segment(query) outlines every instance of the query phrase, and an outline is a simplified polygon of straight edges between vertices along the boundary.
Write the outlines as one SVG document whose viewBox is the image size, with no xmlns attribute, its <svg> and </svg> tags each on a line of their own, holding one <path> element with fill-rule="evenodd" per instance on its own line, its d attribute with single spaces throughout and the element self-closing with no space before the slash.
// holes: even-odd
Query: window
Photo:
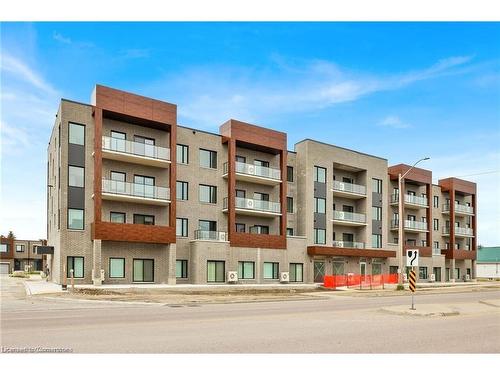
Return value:
<svg viewBox="0 0 500 375">
<path fill-rule="evenodd" d="M 454 278 L 455 280 L 459 280 L 460 278 L 460 270 L 459 268 L 455 268 L 454 271 Z"/>
<path fill-rule="evenodd" d="M 188 236 L 188 219 L 186 218 L 177 218 L 176 221 L 176 234 L 177 236 L 186 237 Z"/>
<path fill-rule="evenodd" d="M 286 235 L 289 236 L 293 236 L 294 234 L 294 229 L 292 228 L 286 228 Z"/>
<path fill-rule="evenodd" d="M 135 135 L 134 138 L 134 152 L 140 155 L 143 155 L 151 157 L 155 157 L 155 150 L 154 146 L 155 144 L 155 140 L 153 139 Z"/>
<path fill-rule="evenodd" d="M 126 214 L 121 212 L 110 212 L 110 221 L 116 223 L 125 223 L 126 221 Z"/>
<path fill-rule="evenodd" d="M 326 213 L 326 199 L 322 198 L 314 198 L 314 201 L 315 213 Z"/>
<path fill-rule="evenodd" d="M 372 234 L 372 248 L 381 248 L 382 246 L 382 235 L 380 234 Z"/>
<path fill-rule="evenodd" d="M 188 261 L 186 260 L 176 260 L 176 278 L 187 278 L 188 276 L 188 271 L 187 269 L 188 265 Z"/>
<path fill-rule="evenodd" d="M 326 242 L 326 230 L 324 229 L 319 229 L 315 228 L 314 231 L 314 243 L 317 244 L 325 244 Z"/>
<path fill-rule="evenodd" d="M 372 220 L 382 220 L 382 207 L 372 207 Z"/>
<path fill-rule="evenodd" d="M 84 187 L 84 169 L 83 167 L 71 166 L 72 165 L 68 166 L 68 186 L 75 187 Z"/>
<path fill-rule="evenodd" d="M 83 125 L 73 123 L 69 123 L 69 144 L 85 145 L 85 126 Z"/>
<path fill-rule="evenodd" d="M 8 244 L 0 244 L 0 253 L 7 253 L 8 251 Z"/>
<path fill-rule="evenodd" d="M 372 262 L 372 275 L 380 275 L 382 270 L 382 265 L 380 263 L 376 263 Z"/>
<path fill-rule="evenodd" d="M 434 208 L 438 208 L 439 206 L 439 197 L 437 196 L 433 196 L 433 206 Z"/>
<path fill-rule="evenodd" d="M 294 211 L 293 202 L 293 198 L 291 197 L 287 197 L 287 212 L 289 213 L 293 213 Z"/>
<path fill-rule="evenodd" d="M 434 248 L 435 249 L 439 249 L 440 248 L 439 243 L 438 241 L 434 241 L 433 249 Z"/>
<path fill-rule="evenodd" d="M 81 230 L 85 229 L 84 228 L 84 210 L 82 209 L 75 209 L 69 208 L 68 211 L 68 229 Z"/>
<path fill-rule="evenodd" d="M 217 223 L 216 221 L 204 220 L 199 220 L 199 224 L 198 229 L 205 231 L 217 231 Z"/>
<path fill-rule="evenodd" d="M 254 192 L 253 198 L 254 200 L 263 201 L 269 201 L 269 194 L 265 193 Z"/>
<path fill-rule="evenodd" d="M 326 168 L 315 166 L 314 169 L 314 180 L 315 182 L 326 183 Z"/>
<path fill-rule="evenodd" d="M 200 202 L 211 203 L 217 203 L 217 186 L 205 185 L 200 184 L 199 187 L 199 198 Z"/>
<path fill-rule="evenodd" d="M 116 139 L 122 140 L 126 140 L 126 133 L 121 132 L 112 130 L 110 133 L 111 134 L 111 138 Z"/>
<path fill-rule="evenodd" d="M 433 229 L 434 231 L 438 231 L 439 229 L 439 219 L 433 219 Z"/>
<path fill-rule="evenodd" d="M 84 257 L 78 257 L 68 256 L 67 259 L 67 277 L 70 278 L 71 276 L 71 270 L 73 270 L 73 277 L 76 278 L 83 278 L 84 276 Z"/>
<path fill-rule="evenodd" d="M 122 172 L 111 171 L 110 174 L 110 176 L 111 180 L 116 181 L 125 182 L 126 178 L 126 174 Z"/>
<path fill-rule="evenodd" d="M 177 144 L 176 153 L 176 155 L 177 163 L 184 164 L 188 164 L 189 162 L 189 148 L 187 145 Z"/>
<path fill-rule="evenodd" d="M 269 163 L 268 161 L 264 161 L 256 159 L 254 159 L 254 164 L 255 166 L 269 168 Z"/>
<path fill-rule="evenodd" d="M 241 223 L 236 223 L 236 232 L 245 233 L 246 229 L 245 224 Z"/>
<path fill-rule="evenodd" d="M 419 279 L 426 279 L 428 278 L 427 267 L 419 267 Z"/>
<path fill-rule="evenodd" d="M 250 233 L 257 234 L 269 234 L 269 226 L 259 225 L 255 225 L 250 228 Z"/>
<path fill-rule="evenodd" d="M 109 261 L 109 278 L 124 278 L 125 276 L 125 258 L 110 258 Z"/>
<path fill-rule="evenodd" d="M 382 192 L 382 180 L 374 178 L 372 180 L 372 190 L 373 192 L 381 194 Z"/>
<path fill-rule="evenodd" d="M 290 282 L 302 282 L 303 280 L 303 264 L 301 263 L 290 263 L 290 271 L 289 269 Z"/>
<path fill-rule="evenodd" d="M 177 181 L 176 184 L 176 199 L 179 200 L 188 200 L 188 182 L 181 181 Z"/>
<path fill-rule="evenodd" d="M 246 191 L 244 190 L 236 189 L 236 197 L 239 198 L 245 198 L 246 196 Z"/>
<path fill-rule="evenodd" d="M 225 262 L 223 261 L 207 261 L 207 282 L 219 282 L 223 283 L 225 280 Z"/>
<path fill-rule="evenodd" d="M 264 262 L 263 267 L 263 278 L 266 279 L 279 279 L 279 263 L 275 262 Z"/>
<path fill-rule="evenodd" d="M 237 155 L 236 154 L 235 160 L 237 163 L 241 163 L 245 164 L 246 162 L 246 157 L 241 156 Z"/>
<path fill-rule="evenodd" d="M 294 172 L 294 168 L 290 166 L 287 166 L 287 181 L 289 182 L 293 182 L 294 180 L 294 175 L 293 177 Z"/>
<path fill-rule="evenodd" d="M 24 252 L 25 250 L 25 245 L 20 244 L 16 244 L 16 252 Z"/>
<path fill-rule="evenodd" d="M 427 241 L 425 240 L 421 240 L 421 245 L 422 247 L 426 247 L 427 245 Z"/>
<path fill-rule="evenodd" d="M 397 273 L 398 269 L 398 266 L 390 266 L 389 269 L 389 273 L 392 274 L 397 274 L 398 272 Z"/>
<path fill-rule="evenodd" d="M 200 149 L 199 155 L 200 159 L 200 166 L 206 168 L 218 169 L 217 168 L 217 152 L 208 150 Z"/>
<path fill-rule="evenodd" d="M 154 225 L 155 223 L 155 217 L 152 215 L 134 214 L 133 219 L 133 223 L 135 224 Z"/>
<path fill-rule="evenodd" d="M 255 263 L 253 262 L 245 262 L 241 261 L 239 262 L 238 263 L 238 278 L 241 279 L 254 279 L 255 277 Z"/>
<path fill-rule="evenodd" d="M 154 282 L 154 259 L 133 259 L 133 282 Z"/>
</svg>

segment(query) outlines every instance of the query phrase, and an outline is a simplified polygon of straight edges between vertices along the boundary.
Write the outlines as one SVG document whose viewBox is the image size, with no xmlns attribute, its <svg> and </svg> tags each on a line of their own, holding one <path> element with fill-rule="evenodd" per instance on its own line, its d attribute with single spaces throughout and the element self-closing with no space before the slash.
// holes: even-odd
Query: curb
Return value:
<svg viewBox="0 0 500 375">
<path fill-rule="evenodd" d="M 394 315 L 404 316 L 423 317 L 442 317 L 457 316 L 461 314 L 457 311 L 446 312 L 442 312 L 432 313 L 434 312 L 426 313 L 417 313 L 419 312 L 414 313 L 407 311 L 400 311 L 402 312 L 390 310 L 385 308 L 382 308 L 378 310 L 378 311 Z"/>
<path fill-rule="evenodd" d="M 481 301 L 480 299 L 479 303 L 492 307 L 496 308 L 500 308 L 500 306 L 496 304 L 491 303 L 486 301 Z"/>
</svg>

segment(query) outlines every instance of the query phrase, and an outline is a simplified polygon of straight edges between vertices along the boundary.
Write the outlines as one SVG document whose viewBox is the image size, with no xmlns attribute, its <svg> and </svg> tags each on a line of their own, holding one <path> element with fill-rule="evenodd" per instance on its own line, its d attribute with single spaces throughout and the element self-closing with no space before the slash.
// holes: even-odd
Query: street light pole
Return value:
<svg viewBox="0 0 500 375">
<path fill-rule="evenodd" d="M 416 162 L 402 175 L 399 172 L 398 179 L 398 245 L 398 258 L 399 260 L 398 265 L 399 269 L 398 278 L 398 284 L 403 285 L 403 255 L 404 245 L 403 220 L 404 194 L 402 185 L 405 177 L 416 165 L 422 161 L 429 160 L 429 156 L 424 158 L 420 159 Z"/>
</svg>

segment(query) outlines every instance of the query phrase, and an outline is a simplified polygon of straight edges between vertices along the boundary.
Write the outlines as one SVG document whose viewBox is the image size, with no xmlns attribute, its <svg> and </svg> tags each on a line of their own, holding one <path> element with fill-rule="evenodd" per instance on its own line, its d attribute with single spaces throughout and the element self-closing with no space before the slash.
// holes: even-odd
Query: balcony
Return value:
<svg viewBox="0 0 500 375">
<path fill-rule="evenodd" d="M 405 231 L 410 232 L 427 232 L 428 230 L 428 226 L 427 222 L 423 222 L 412 220 L 404 220 L 403 224 L 404 228 Z M 391 230 L 398 230 L 399 222 L 398 220 L 392 220 L 391 223 Z"/>
<path fill-rule="evenodd" d="M 456 226 L 454 228 L 454 233 L 455 237 L 474 237 L 474 234 L 473 229 L 464 227 L 460 227 Z M 450 227 L 446 226 L 445 225 L 442 229 L 442 233 L 445 237 L 450 235 Z"/>
<path fill-rule="evenodd" d="M 266 217 L 273 216 L 281 216 L 281 204 L 278 202 L 274 202 L 236 197 L 235 200 L 235 212 L 238 214 L 254 216 L 262 216 Z M 226 197 L 223 202 L 223 212 L 228 212 L 228 198 Z"/>
<path fill-rule="evenodd" d="M 108 159 L 137 164 L 166 168 L 170 165 L 170 149 L 162 147 L 121 139 L 104 136 L 102 138 L 102 157 Z"/>
<path fill-rule="evenodd" d="M 239 162 L 235 162 L 235 176 L 236 180 L 263 184 L 268 185 L 276 185 L 281 183 L 281 171 L 277 169 L 265 167 Z M 227 179 L 228 173 L 228 164 L 227 162 L 223 164 L 223 177 Z"/>
<path fill-rule="evenodd" d="M 433 246 L 432 251 L 432 256 L 440 256 L 441 254 L 441 249 L 439 248 L 434 248 Z"/>
<path fill-rule="evenodd" d="M 363 214 L 350 212 L 338 211 L 333 211 L 333 217 L 332 222 L 338 225 L 351 226 L 362 226 L 366 225 L 366 216 Z"/>
<path fill-rule="evenodd" d="M 333 186 L 332 191 L 334 196 L 346 197 L 348 198 L 357 199 L 366 198 L 366 187 L 362 185 L 358 185 L 350 183 L 333 180 Z"/>
<path fill-rule="evenodd" d="M 332 245 L 334 246 L 332 247 L 345 248 L 365 249 L 365 244 L 362 242 L 342 241 L 338 241 L 334 240 Z"/>
<path fill-rule="evenodd" d="M 228 241 L 228 237 L 226 232 L 218 231 L 199 230 L 195 230 L 194 235 L 194 239 L 196 240 L 209 241 L 213 241 L 224 242 Z"/>
<path fill-rule="evenodd" d="M 455 215 L 456 216 L 474 216 L 474 211 L 473 207 L 465 205 L 455 203 L 454 209 Z M 443 205 L 443 207 L 442 214 L 446 214 L 449 215 L 450 213 L 450 205 L 451 204 L 447 203 Z"/>
<path fill-rule="evenodd" d="M 167 206 L 170 202 L 170 188 L 148 185 L 138 184 L 126 182 L 103 179 L 102 182 L 102 199 L 108 200 L 156 205 Z"/>
<path fill-rule="evenodd" d="M 416 195 L 405 194 L 404 197 L 404 206 L 408 207 L 419 208 L 428 208 L 428 199 L 425 197 L 416 196 Z M 395 194 L 391 195 L 391 205 L 398 205 L 399 196 L 398 194 Z"/>
</svg>

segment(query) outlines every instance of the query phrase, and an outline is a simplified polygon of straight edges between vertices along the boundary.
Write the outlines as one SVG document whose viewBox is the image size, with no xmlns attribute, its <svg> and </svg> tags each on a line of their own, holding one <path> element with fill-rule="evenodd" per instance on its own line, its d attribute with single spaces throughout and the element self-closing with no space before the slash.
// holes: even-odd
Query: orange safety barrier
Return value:
<svg viewBox="0 0 500 375">
<path fill-rule="evenodd" d="M 325 275 L 324 278 L 323 286 L 327 288 L 347 287 L 351 287 L 370 288 L 383 286 L 386 284 L 396 284 L 398 281 L 398 275 L 396 274 L 365 275 L 357 274 L 349 274 L 345 275 Z"/>
</svg>

